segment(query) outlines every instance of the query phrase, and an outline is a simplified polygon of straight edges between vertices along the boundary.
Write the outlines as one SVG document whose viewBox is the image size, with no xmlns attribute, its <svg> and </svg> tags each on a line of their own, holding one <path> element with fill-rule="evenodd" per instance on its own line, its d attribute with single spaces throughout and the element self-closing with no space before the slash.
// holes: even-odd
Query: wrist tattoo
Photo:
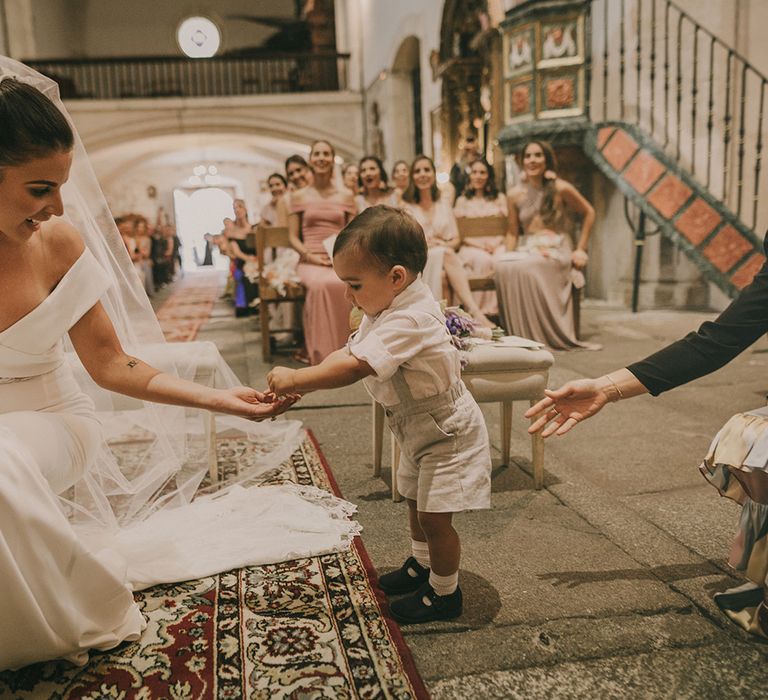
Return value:
<svg viewBox="0 0 768 700">
<path fill-rule="evenodd" d="M 135 367 L 138 364 L 138 360 L 133 358 L 131 358 L 127 364 L 128 367 L 131 368 Z"/>
</svg>

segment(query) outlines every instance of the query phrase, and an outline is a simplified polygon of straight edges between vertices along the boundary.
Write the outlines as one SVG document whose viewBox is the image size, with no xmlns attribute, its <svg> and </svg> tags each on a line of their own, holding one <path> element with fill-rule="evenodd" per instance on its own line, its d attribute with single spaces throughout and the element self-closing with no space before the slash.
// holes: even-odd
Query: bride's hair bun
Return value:
<svg viewBox="0 0 768 700">
<path fill-rule="evenodd" d="M 5 75 L 0 80 L 0 167 L 18 165 L 22 164 L 32 159 L 45 156 L 54 151 L 70 151 L 74 145 L 74 137 L 72 129 L 63 113 L 44 95 L 35 87 L 16 77 Z"/>
</svg>

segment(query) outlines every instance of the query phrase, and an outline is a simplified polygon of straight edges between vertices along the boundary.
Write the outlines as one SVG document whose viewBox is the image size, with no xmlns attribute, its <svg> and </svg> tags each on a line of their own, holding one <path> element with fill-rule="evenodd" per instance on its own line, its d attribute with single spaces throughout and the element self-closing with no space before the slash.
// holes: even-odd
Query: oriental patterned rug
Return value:
<svg viewBox="0 0 768 700">
<path fill-rule="evenodd" d="M 186 342 L 194 340 L 201 326 L 209 319 L 219 291 L 220 274 L 216 271 L 197 271 L 189 273 L 175 285 L 175 290 L 156 312 L 157 317 L 167 342 Z"/>
<path fill-rule="evenodd" d="M 109 652 L 92 654 L 89 664 L 79 669 L 63 663 L 36 664 L 17 672 L 0 672 L 0 698 L 41 698 L 63 700 L 185 700 L 208 698 L 298 699 L 427 698 L 427 693 L 397 626 L 386 617 L 383 596 L 373 584 L 377 576 L 360 539 L 356 538 L 354 546 L 345 552 L 265 566 L 243 568 L 196 581 L 154 587 L 135 595 L 149 623 L 140 641 L 125 644 Z M 263 477 L 263 483 L 281 483 L 289 480 L 338 492 L 337 485 L 311 433 L 290 460 Z M 220 466 L 227 473 L 243 460 L 256 459 L 243 438 L 220 438 L 218 451 Z"/>
</svg>

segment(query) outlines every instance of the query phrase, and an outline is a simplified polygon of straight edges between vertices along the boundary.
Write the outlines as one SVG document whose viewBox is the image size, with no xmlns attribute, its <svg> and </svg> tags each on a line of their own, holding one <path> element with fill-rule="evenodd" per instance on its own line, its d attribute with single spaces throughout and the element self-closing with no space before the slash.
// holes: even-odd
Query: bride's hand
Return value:
<svg viewBox="0 0 768 700">
<path fill-rule="evenodd" d="M 240 386 L 222 391 L 216 405 L 216 410 L 225 413 L 256 421 L 273 418 L 289 409 L 300 397 L 298 394 L 289 394 L 279 397 L 257 391 L 248 387 Z"/>
<path fill-rule="evenodd" d="M 541 432 L 543 438 L 553 434 L 558 435 L 563 435 L 573 428 L 576 424 L 598 413 L 610 399 L 596 379 L 584 379 L 569 382 L 556 390 L 545 390 L 546 397 L 530 408 L 524 415 L 528 418 L 538 418 L 528 429 L 529 433 Z"/>
</svg>

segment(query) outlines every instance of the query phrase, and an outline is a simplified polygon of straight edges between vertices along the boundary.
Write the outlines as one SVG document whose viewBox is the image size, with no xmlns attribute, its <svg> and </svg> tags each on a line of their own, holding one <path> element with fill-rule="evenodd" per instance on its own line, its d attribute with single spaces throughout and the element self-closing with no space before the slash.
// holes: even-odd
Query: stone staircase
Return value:
<svg viewBox="0 0 768 700">
<path fill-rule="evenodd" d="M 707 279 L 731 297 L 748 284 L 765 261 L 762 242 L 739 218 L 635 125 L 619 122 L 605 122 L 591 125 L 584 134 L 584 150 L 604 175 L 612 181 L 629 200 L 656 224 L 662 234 L 676 243 L 698 267 Z"/>
</svg>

